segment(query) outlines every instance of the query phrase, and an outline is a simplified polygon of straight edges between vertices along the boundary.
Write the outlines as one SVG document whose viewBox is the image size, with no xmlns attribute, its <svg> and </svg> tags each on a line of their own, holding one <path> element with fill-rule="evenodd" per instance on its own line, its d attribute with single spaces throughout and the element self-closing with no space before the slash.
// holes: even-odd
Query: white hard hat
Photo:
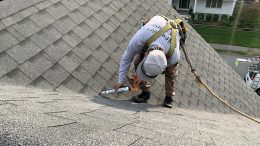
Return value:
<svg viewBox="0 0 260 146">
<path fill-rule="evenodd" d="M 159 50 L 154 50 L 150 52 L 146 58 L 144 58 L 142 62 L 140 62 L 137 68 L 136 73 L 138 77 L 138 78 L 144 81 L 149 81 L 153 80 L 156 76 L 162 73 L 165 69 L 167 65 L 167 60 L 165 55 L 163 51 Z"/>
</svg>

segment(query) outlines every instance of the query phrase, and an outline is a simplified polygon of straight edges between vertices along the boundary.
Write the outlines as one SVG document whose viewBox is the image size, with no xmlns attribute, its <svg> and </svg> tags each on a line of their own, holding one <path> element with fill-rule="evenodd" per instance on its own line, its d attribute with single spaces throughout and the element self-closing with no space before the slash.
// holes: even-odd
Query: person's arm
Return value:
<svg viewBox="0 0 260 146">
<path fill-rule="evenodd" d="M 140 29 L 132 38 L 129 43 L 127 48 L 122 57 L 120 63 L 119 71 L 119 75 L 117 84 L 121 85 L 121 86 L 125 83 L 127 74 L 131 65 L 132 62 L 137 52 L 141 51 L 142 50 L 145 43 L 144 38 L 145 40 L 145 36 L 144 33 L 145 29 Z"/>
</svg>

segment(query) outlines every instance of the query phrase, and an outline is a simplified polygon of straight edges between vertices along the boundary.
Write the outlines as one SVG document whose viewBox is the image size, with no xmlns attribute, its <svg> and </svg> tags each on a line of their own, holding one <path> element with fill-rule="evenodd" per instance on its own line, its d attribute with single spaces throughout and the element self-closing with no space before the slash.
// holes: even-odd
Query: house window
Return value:
<svg viewBox="0 0 260 146">
<path fill-rule="evenodd" d="M 221 8 L 222 6 L 223 0 L 207 0 L 206 3 L 206 7 L 209 8 Z"/>
</svg>

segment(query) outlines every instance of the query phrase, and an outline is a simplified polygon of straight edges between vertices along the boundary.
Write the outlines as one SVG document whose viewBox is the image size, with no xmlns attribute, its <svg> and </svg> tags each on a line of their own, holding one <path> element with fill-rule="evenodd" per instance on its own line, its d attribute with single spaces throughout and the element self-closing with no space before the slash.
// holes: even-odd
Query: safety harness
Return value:
<svg viewBox="0 0 260 146">
<path fill-rule="evenodd" d="M 162 35 L 166 32 L 171 29 L 172 30 L 171 35 L 170 49 L 167 53 L 166 56 L 167 60 L 171 57 L 176 47 L 176 34 L 178 29 L 179 29 L 180 34 L 181 32 L 181 38 L 183 33 L 182 31 L 184 30 L 177 27 L 181 27 L 177 25 L 181 24 L 179 23 L 183 23 L 182 21 L 178 21 L 176 22 L 164 16 L 161 16 L 167 20 L 167 22 L 168 22 L 166 26 L 165 26 L 149 38 L 144 46 L 144 50 L 147 51 L 147 50 L 152 42 L 153 42 Z"/>
</svg>

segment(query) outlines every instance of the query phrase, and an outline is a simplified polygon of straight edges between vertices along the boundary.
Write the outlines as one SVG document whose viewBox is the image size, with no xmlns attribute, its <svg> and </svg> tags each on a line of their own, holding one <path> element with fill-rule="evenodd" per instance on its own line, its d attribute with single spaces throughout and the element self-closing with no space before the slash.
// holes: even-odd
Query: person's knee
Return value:
<svg viewBox="0 0 260 146">
<path fill-rule="evenodd" d="M 179 73 L 178 74 L 178 70 L 174 70 L 169 72 L 166 71 L 165 73 L 165 77 L 168 79 L 175 80 Z"/>
</svg>

